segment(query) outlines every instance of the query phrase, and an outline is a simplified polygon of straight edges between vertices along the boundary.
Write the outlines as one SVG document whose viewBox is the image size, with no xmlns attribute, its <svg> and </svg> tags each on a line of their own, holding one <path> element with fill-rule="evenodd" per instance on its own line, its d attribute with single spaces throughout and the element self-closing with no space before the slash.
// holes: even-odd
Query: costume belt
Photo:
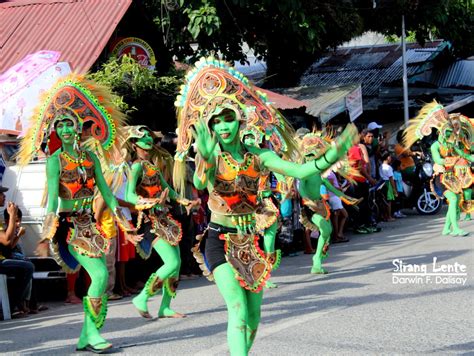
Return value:
<svg viewBox="0 0 474 356">
<path fill-rule="evenodd" d="M 267 260 L 263 252 L 258 245 L 258 235 L 237 233 L 227 233 L 219 235 L 219 238 L 225 241 L 225 253 L 226 259 L 234 271 L 236 277 L 239 281 L 242 287 L 253 292 L 259 292 L 265 284 L 265 282 L 270 276 L 272 265 Z"/>
<path fill-rule="evenodd" d="M 101 257 L 109 248 L 109 242 L 93 220 L 92 212 L 84 212 L 67 214 L 66 220 L 72 224 L 72 229 L 69 230 L 66 242 L 72 246 L 79 254 L 95 258 Z M 61 213 L 60 215 L 65 216 Z"/>
</svg>

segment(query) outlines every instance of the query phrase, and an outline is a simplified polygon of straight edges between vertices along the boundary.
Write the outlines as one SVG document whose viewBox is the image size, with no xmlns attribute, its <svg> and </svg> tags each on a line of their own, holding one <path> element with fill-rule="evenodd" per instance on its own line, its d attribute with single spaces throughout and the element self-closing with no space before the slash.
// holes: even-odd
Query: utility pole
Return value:
<svg viewBox="0 0 474 356">
<path fill-rule="evenodd" d="M 402 56 L 403 78 L 403 88 L 404 110 L 404 118 L 405 126 L 409 125 L 408 124 L 409 117 L 408 102 L 408 85 L 407 74 L 406 51 L 406 47 L 405 28 L 405 24 L 404 15 L 402 15 L 402 33 L 401 37 L 402 49 Z"/>
</svg>

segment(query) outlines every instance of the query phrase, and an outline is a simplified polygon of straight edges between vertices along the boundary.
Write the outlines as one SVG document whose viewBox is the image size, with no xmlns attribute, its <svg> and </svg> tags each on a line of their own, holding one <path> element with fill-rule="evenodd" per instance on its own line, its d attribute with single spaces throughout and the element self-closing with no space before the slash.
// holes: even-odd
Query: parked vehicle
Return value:
<svg viewBox="0 0 474 356">
<path fill-rule="evenodd" d="M 404 192 L 405 196 L 402 202 L 403 208 L 416 208 L 419 214 L 424 215 L 433 215 L 438 213 L 442 207 L 443 200 L 439 198 L 440 192 L 436 194 L 432 192 L 430 184 L 433 177 L 433 165 L 431 156 L 428 150 L 424 149 L 424 145 L 420 145 L 418 149 L 423 153 L 423 158 L 415 159 L 415 173 L 411 181 L 404 181 Z"/>
</svg>

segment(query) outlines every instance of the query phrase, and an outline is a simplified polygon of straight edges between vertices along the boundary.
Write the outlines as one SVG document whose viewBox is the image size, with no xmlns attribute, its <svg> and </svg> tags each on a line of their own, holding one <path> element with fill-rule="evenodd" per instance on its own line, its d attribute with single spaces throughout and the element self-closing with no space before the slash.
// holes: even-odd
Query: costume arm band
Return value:
<svg viewBox="0 0 474 356">
<path fill-rule="evenodd" d="M 57 229 L 59 225 L 59 217 L 56 213 L 52 212 L 51 212 L 47 214 L 43 223 L 43 229 L 40 242 L 43 242 L 47 240 L 52 240 L 52 239 L 56 233 Z"/>
<path fill-rule="evenodd" d="M 140 211 L 143 210 L 151 209 L 153 207 L 157 204 L 157 199 L 151 198 L 146 198 L 139 196 L 138 197 L 137 201 L 135 205 L 135 209 Z"/>
<path fill-rule="evenodd" d="M 123 232 L 128 233 L 136 233 L 136 230 L 131 223 L 127 220 L 123 214 L 122 210 L 118 208 L 115 208 L 113 212 L 114 217 L 119 227 Z"/>
</svg>

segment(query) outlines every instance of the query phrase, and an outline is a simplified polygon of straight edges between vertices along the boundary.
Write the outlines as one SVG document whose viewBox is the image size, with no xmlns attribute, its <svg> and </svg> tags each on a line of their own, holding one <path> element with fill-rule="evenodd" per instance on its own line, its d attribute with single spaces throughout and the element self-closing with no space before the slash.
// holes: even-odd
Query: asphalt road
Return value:
<svg viewBox="0 0 474 356">
<path fill-rule="evenodd" d="M 444 215 L 422 217 L 413 213 L 408 218 L 383 224 L 384 230 L 378 234 L 352 236 L 349 243 L 332 246 L 326 264 L 330 274 L 323 276 L 310 275 L 311 255 L 284 258 L 280 267 L 271 278 L 279 287 L 265 291 L 261 325 L 251 354 L 255 355 L 406 354 L 474 354 L 474 222 L 463 222 L 461 226 L 472 233 L 470 237 L 446 237 L 440 235 Z M 165 319 L 146 321 L 138 316 L 128 299 L 110 303 L 107 321 L 103 330 L 103 336 L 120 348 L 120 353 L 126 355 L 228 355 L 226 340 L 226 309 L 216 287 L 204 278 L 181 282 L 177 298 L 173 302 L 174 309 L 187 314 L 188 318 L 179 320 Z M 83 314 L 80 306 L 56 305 L 50 310 L 29 318 L 0 322 L 0 352 L 10 354 L 61 355 L 74 353 L 75 344 L 80 332 Z M 160 300 L 159 295 L 149 302 L 150 311 L 156 315 Z M 397 259 L 403 261 L 405 275 L 395 274 L 394 269 L 400 265 Z"/>
</svg>

